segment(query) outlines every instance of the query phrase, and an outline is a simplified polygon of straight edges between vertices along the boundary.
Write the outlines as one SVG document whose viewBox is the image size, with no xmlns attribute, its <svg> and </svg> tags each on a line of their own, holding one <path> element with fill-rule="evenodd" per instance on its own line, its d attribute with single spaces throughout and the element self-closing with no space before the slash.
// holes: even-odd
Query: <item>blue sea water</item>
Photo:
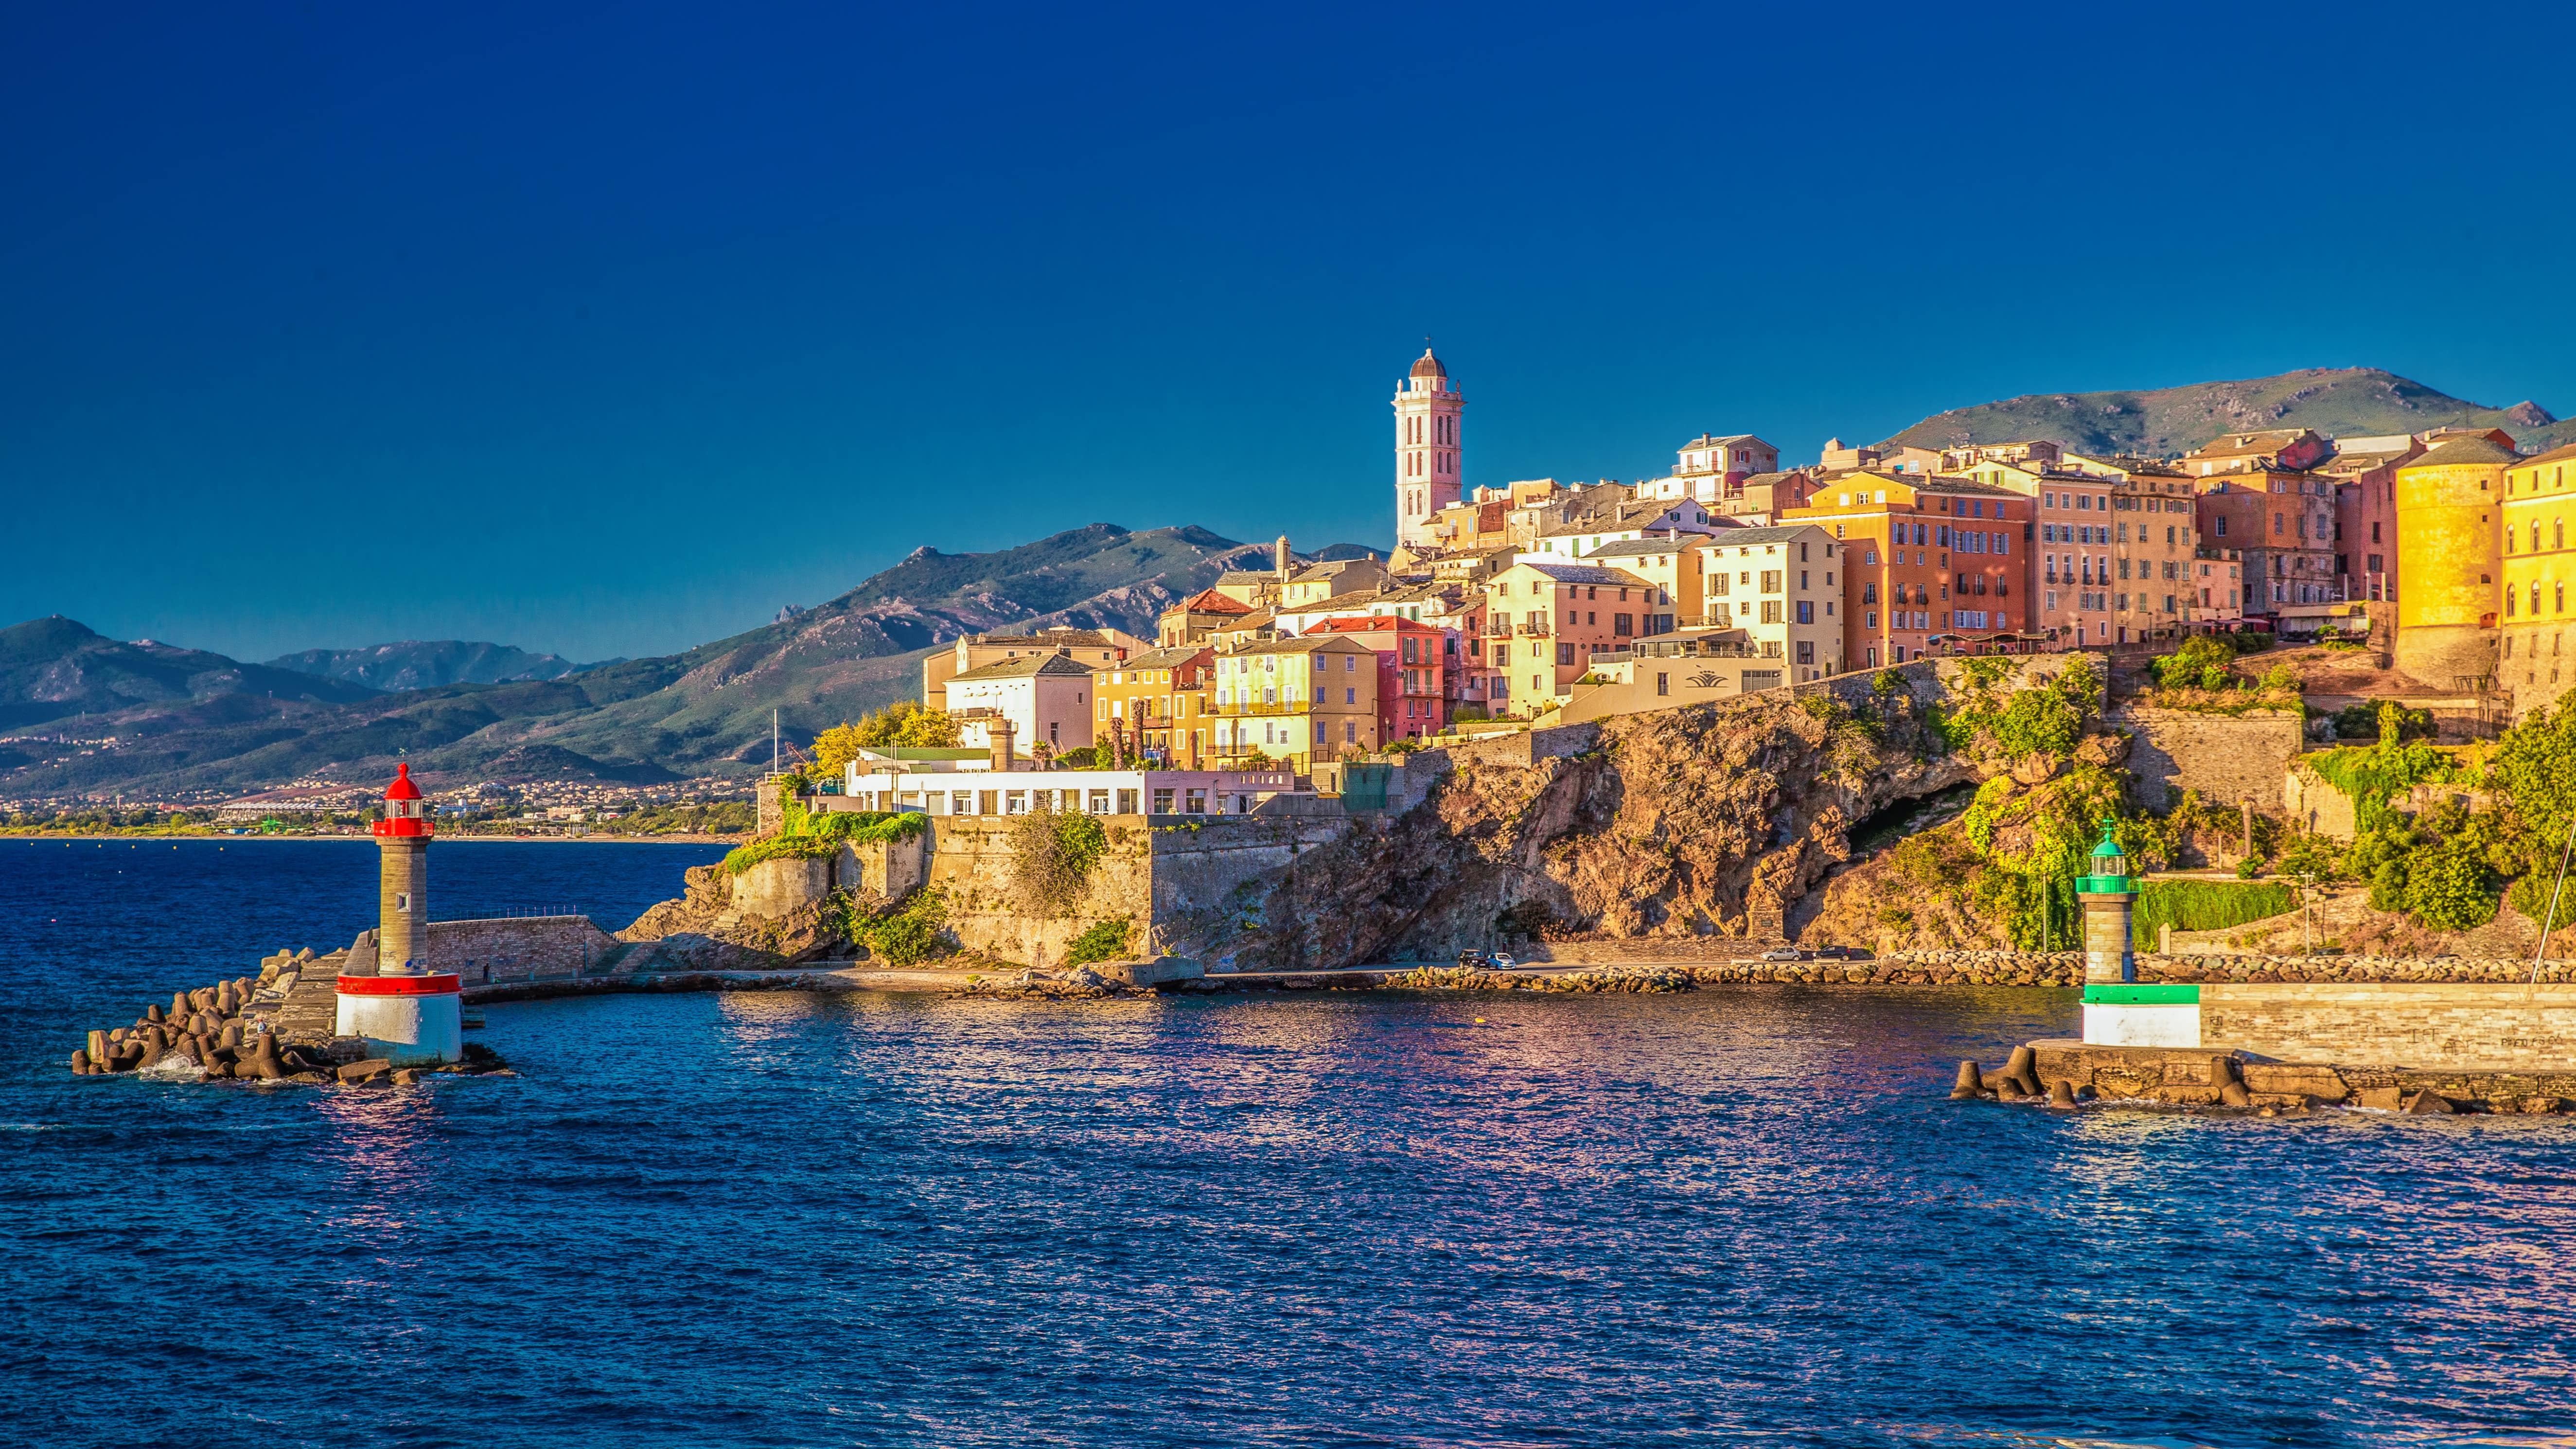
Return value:
<svg viewBox="0 0 2576 1449">
<path fill-rule="evenodd" d="M 1953 1063 L 2072 1026 L 2071 993 L 1741 990 L 1581 998 L 1292 993 L 1045 1005 L 886 995 L 633 997 L 491 1006 L 483 1033 L 523 1074 L 381 1093 L 71 1078 L 61 1065 L 82 1032 L 290 944 L 344 944 L 371 909 L 373 849 L 362 842 L 0 843 L 0 1442 L 54 1445 L 1653 1445 L 2574 1445 L 2576 1124 L 2522 1118 L 2215 1120 L 2098 1109 L 2070 1116 L 1944 1099 Z M 563 901 L 619 925 L 714 850 L 672 846 L 452 843 L 433 856 L 437 915 Z"/>
</svg>

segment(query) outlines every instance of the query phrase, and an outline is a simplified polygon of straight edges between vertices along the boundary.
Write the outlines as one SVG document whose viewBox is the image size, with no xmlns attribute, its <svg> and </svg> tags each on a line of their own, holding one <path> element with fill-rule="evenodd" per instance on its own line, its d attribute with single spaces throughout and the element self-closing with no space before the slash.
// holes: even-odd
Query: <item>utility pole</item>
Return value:
<svg viewBox="0 0 2576 1449">
<path fill-rule="evenodd" d="M 780 757 L 779 710 L 774 706 L 773 713 L 773 763 L 772 774 L 773 778 L 779 773 Z"/>
</svg>

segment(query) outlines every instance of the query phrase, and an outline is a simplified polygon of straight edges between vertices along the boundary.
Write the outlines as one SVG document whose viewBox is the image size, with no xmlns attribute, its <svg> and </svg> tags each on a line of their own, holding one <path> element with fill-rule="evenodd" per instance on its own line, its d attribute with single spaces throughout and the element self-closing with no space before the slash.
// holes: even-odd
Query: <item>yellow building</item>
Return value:
<svg viewBox="0 0 2576 1449">
<path fill-rule="evenodd" d="M 2435 687 L 2459 687 L 2493 679 L 2497 668 L 2505 475 L 2517 460 L 2511 451 L 2480 435 L 2442 443 L 2396 472 L 2395 499 L 2400 574 L 2407 582 L 2398 599 L 2394 663 L 2399 670 Z"/>
<path fill-rule="evenodd" d="M 2500 684 L 2512 693 L 2514 714 L 2555 702 L 2576 678 L 2576 614 L 2570 614 L 2569 585 L 2576 582 L 2576 552 L 2571 552 L 2570 525 L 2576 521 L 2576 448 L 2568 445 L 2513 464 L 2506 471 L 2502 516 L 2503 534 Z"/>
<path fill-rule="evenodd" d="M 1214 658 L 1210 750 L 1222 768 L 1234 768 L 1256 754 L 1274 761 L 1291 760 L 1299 771 L 1309 770 L 1315 760 L 1337 760 L 1344 751 L 1374 752 L 1379 746 L 1379 656 L 1368 644 L 1336 634 L 1251 642 Z"/>
</svg>

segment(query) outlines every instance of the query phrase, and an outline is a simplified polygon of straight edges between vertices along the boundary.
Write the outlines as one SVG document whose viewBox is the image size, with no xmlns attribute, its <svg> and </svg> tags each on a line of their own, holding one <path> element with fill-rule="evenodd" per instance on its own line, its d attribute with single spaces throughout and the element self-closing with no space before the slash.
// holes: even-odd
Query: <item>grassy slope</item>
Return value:
<svg viewBox="0 0 2576 1449">
<path fill-rule="evenodd" d="M 2305 426 L 2338 437 L 2418 432 L 2441 426 L 2503 426 L 2525 444 L 2557 445 L 2576 440 L 2576 421 L 2529 426 L 2502 410 L 2464 401 L 2379 369 L 2307 369 L 2267 378 L 2146 390 L 2027 396 L 1939 413 L 1894 436 L 1889 443 L 1930 447 L 2036 439 L 2056 440 L 2078 451 L 2166 456 L 2186 452 L 2226 433 Z"/>
</svg>

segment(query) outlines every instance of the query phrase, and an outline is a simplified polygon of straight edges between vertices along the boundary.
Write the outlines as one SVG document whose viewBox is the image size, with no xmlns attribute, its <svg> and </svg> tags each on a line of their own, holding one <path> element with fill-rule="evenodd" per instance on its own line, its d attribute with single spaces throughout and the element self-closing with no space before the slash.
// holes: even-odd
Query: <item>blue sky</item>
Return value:
<svg viewBox="0 0 2576 1449">
<path fill-rule="evenodd" d="M 1874 440 L 1932 411 L 2021 393 L 2169 384 L 2325 365 L 2381 365 L 2471 400 L 2576 411 L 2568 286 L 2570 116 L 2534 59 L 2567 53 L 2568 11 L 2455 6 L 1607 7 L 335 7 L 243 5 L 168 9 L 19 6 L 0 22 L 0 475 L 8 502 L 0 617 L 66 613 L 106 632 L 260 656 L 399 638 L 479 637 L 586 658 L 682 649 L 833 595 L 918 546 L 981 551 L 1091 522 L 1201 524 L 1238 538 L 1384 542 L 1392 530 L 1389 394 L 1427 332 L 1467 391 L 1466 478 L 1647 476 L 1698 430 L 1758 431 L 1803 461 L 1831 434 Z"/>
</svg>

